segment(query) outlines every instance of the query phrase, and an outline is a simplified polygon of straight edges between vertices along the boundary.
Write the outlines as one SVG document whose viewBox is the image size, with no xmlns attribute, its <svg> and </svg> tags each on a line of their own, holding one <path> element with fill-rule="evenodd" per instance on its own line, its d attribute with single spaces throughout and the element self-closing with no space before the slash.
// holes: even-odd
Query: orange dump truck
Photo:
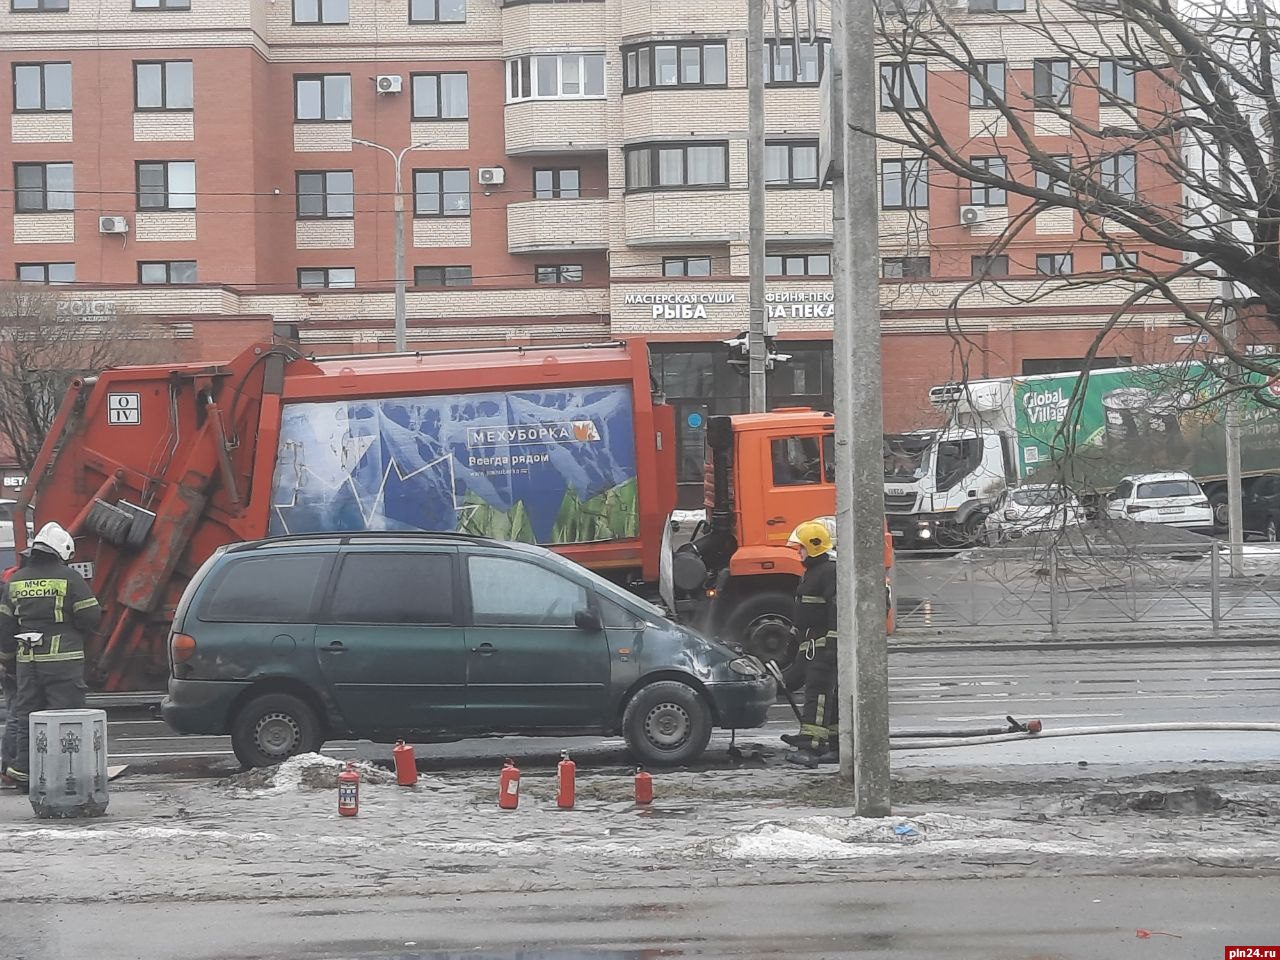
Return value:
<svg viewBox="0 0 1280 960">
<path fill-rule="evenodd" d="M 781 637 L 799 565 L 785 541 L 798 522 L 835 512 L 829 455 L 830 417 L 792 412 L 713 420 L 711 431 L 734 439 L 737 501 L 717 501 L 710 515 L 716 543 L 671 551 L 669 518 L 675 501 L 673 410 L 652 393 L 646 346 L 639 340 L 564 346 L 463 349 L 410 354 L 307 358 L 288 337 L 254 345 L 226 363 L 124 367 L 73 384 L 14 511 L 34 502 L 37 525 L 56 518 L 77 536 L 77 558 L 104 607 L 103 626 L 88 649 L 90 682 L 110 691 L 159 691 L 167 676 L 167 639 L 174 608 L 188 579 L 219 545 L 262 537 L 350 531 L 423 529 L 540 543 L 638 592 L 664 596 L 708 629 L 763 654 L 786 649 Z M 818 449 L 819 482 L 778 482 L 772 458 L 793 449 L 797 458 Z M 21 550 L 26 532 L 14 530 Z"/>
</svg>

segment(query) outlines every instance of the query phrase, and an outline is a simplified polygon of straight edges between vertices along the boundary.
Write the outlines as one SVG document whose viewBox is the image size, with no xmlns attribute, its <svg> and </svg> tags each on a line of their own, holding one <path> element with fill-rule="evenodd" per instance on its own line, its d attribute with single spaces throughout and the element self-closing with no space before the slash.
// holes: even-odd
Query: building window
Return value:
<svg viewBox="0 0 1280 960">
<path fill-rule="evenodd" d="M 708 42 L 655 43 L 624 47 L 624 93 L 659 88 L 723 87 L 727 85 L 727 48 L 725 40 Z"/>
<path fill-rule="evenodd" d="M 16 12 L 25 12 L 46 11 L 53 12 L 69 10 L 69 0 L 11 0 L 11 11 Z"/>
<path fill-rule="evenodd" d="M 468 265 L 462 266 L 417 266 L 414 270 L 414 287 L 429 288 L 456 287 L 471 286 L 473 279 L 472 267 Z"/>
<path fill-rule="evenodd" d="M 138 162 L 137 167 L 137 205 L 139 210 L 192 210 L 196 209 L 195 166 L 194 161 L 162 161 L 158 162 Z"/>
<path fill-rule="evenodd" d="M 133 0 L 133 9 L 137 11 L 152 10 L 190 10 L 190 0 Z"/>
<path fill-rule="evenodd" d="M 766 145 L 766 186 L 770 188 L 795 187 L 817 187 L 818 141 L 791 141 L 787 142 L 771 142 Z"/>
<path fill-rule="evenodd" d="M 766 83 L 772 85 L 818 85 L 829 59 L 830 41 L 826 39 L 818 39 L 811 43 L 803 41 L 796 43 L 789 40 L 769 41 L 766 65 Z"/>
<path fill-rule="evenodd" d="M 971 276 L 975 278 L 1003 278 L 1008 276 L 1009 268 L 1009 259 L 1007 255 L 983 255 L 971 257 Z"/>
<path fill-rule="evenodd" d="M 466 21 L 466 0 L 409 0 L 409 23 L 461 23 Z"/>
<path fill-rule="evenodd" d="M 535 267 L 535 282 L 539 284 L 562 284 L 581 283 L 583 279 L 583 265 L 564 264 L 566 265 L 540 265 Z"/>
<path fill-rule="evenodd" d="M 1006 188 L 1002 185 L 994 185 L 979 181 L 971 181 L 969 204 L 981 206 L 1005 206 L 1007 202 Z M 970 162 L 976 170 L 984 172 L 993 177 L 1008 180 L 1006 157 L 973 157 Z"/>
<path fill-rule="evenodd" d="M 653 189 L 698 189 L 727 186 L 728 142 L 689 144 L 672 143 L 625 147 L 626 189 L 630 191 Z"/>
<path fill-rule="evenodd" d="M 441 216 L 452 217 L 471 215 L 470 178 L 470 169 L 450 169 L 446 170 L 414 170 L 414 215 L 421 217 Z"/>
<path fill-rule="evenodd" d="M 298 272 L 298 286 L 303 289 L 311 289 L 354 288 L 356 284 L 355 268 L 300 268 Z"/>
<path fill-rule="evenodd" d="M 969 86 L 969 104 L 971 108 L 997 108 L 1006 96 L 1006 61 L 1002 60 L 974 62 L 971 66 Z M 990 94 L 983 85 L 983 80 L 991 90 Z"/>
<path fill-rule="evenodd" d="M 1068 253 L 1052 253 L 1048 254 L 1037 254 L 1036 259 L 1036 272 L 1041 275 L 1054 276 L 1067 275 L 1073 273 L 1073 256 Z"/>
<path fill-rule="evenodd" d="M 354 176 L 352 171 L 345 170 L 300 172 L 296 173 L 297 219 L 350 219 L 354 217 Z"/>
<path fill-rule="evenodd" d="M 28 64 L 21 63 L 13 65 L 14 112 L 65 112 L 72 110 L 72 68 L 70 63 L 48 63 Z"/>
<path fill-rule="evenodd" d="M 188 111 L 193 109 L 193 61 L 188 61 L 134 62 L 135 86 L 135 111 Z"/>
<path fill-rule="evenodd" d="M 507 60 L 507 103 L 527 100 L 600 98 L 605 96 L 604 54 L 599 53 L 576 54 L 547 54 L 526 56 Z"/>
<path fill-rule="evenodd" d="M 151 262 L 139 262 L 138 267 L 139 283 L 145 285 L 193 284 L 197 282 L 197 266 L 195 261 L 153 261 Z"/>
<path fill-rule="evenodd" d="M 319 122 L 350 121 L 352 117 L 351 86 L 351 75 L 341 74 L 295 76 L 295 120 L 301 122 Z"/>
<path fill-rule="evenodd" d="M 765 258 L 765 271 L 767 277 L 829 277 L 831 273 L 831 257 L 826 254 L 789 254 L 787 255 L 770 255 Z"/>
<path fill-rule="evenodd" d="M 904 63 L 895 62 L 880 64 L 880 110 L 891 111 L 898 109 L 910 110 L 923 108 L 927 98 L 927 65 L 923 62 L 912 62 Z"/>
<path fill-rule="evenodd" d="M 1035 106 L 1039 109 L 1064 109 L 1069 107 L 1071 100 L 1070 77 L 1071 64 L 1069 60 L 1061 59 L 1036 59 L 1033 66 L 1033 98 Z"/>
<path fill-rule="evenodd" d="M 702 256 L 663 257 L 663 277 L 711 277 L 711 258 Z"/>
<path fill-rule="evenodd" d="M 468 75 L 464 73 L 427 73 L 411 75 L 413 120 L 468 119 L 469 113 Z"/>
<path fill-rule="evenodd" d="M 580 170 L 576 168 L 543 168 L 534 170 L 534 199 L 580 199 Z"/>
<path fill-rule="evenodd" d="M 1047 158 L 1063 169 L 1064 177 L 1039 169 L 1035 170 L 1035 185 L 1038 190 L 1047 191 L 1064 196 L 1070 194 L 1070 188 L 1067 178 L 1071 168 L 1071 157 L 1066 155 L 1055 155 Z"/>
<path fill-rule="evenodd" d="M 931 276 L 931 262 L 929 257 L 891 257 L 882 259 L 881 268 L 881 276 L 887 279 L 902 279 L 925 278 Z"/>
<path fill-rule="evenodd" d="M 977 13 L 998 12 L 1025 12 L 1025 0 L 969 0 L 968 7 L 969 12 Z"/>
<path fill-rule="evenodd" d="M 73 165 L 69 163 L 28 164 L 15 164 L 15 211 L 19 213 L 70 211 L 74 209 L 74 182 Z"/>
<path fill-rule="evenodd" d="M 60 262 L 62 263 L 24 263 L 17 264 L 17 281 L 24 283 L 47 284 L 69 284 L 75 282 L 75 263 Z"/>
<path fill-rule="evenodd" d="M 1136 252 L 1111 252 L 1102 254 L 1101 267 L 1103 271 L 1122 271 L 1138 269 L 1138 256 Z"/>
<path fill-rule="evenodd" d="M 329 25 L 349 23 L 348 0 L 293 0 L 293 22 L 298 25 L 309 25 L 318 24 Z"/>
<path fill-rule="evenodd" d="M 883 209 L 926 209 L 928 205 L 928 189 L 927 160 L 923 157 L 882 160 L 881 165 L 881 204 Z"/>
<path fill-rule="evenodd" d="M 1099 87 L 1102 103 L 1116 105 L 1133 104 L 1136 93 L 1136 65 L 1133 61 L 1105 59 L 1099 63 Z"/>
<path fill-rule="evenodd" d="M 1126 199 L 1132 200 L 1137 198 L 1136 155 L 1132 153 L 1122 153 L 1105 157 L 1101 160 L 1099 168 L 1099 184 L 1104 190 L 1108 190 Z"/>
</svg>

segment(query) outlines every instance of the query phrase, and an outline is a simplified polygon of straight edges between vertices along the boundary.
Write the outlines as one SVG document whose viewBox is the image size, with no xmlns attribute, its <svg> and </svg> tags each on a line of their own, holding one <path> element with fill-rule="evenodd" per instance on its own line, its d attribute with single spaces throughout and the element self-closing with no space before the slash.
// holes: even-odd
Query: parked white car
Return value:
<svg viewBox="0 0 1280 960">
<path fill-rule="evenodd" d="M 1086 522 L 1086 513 L 1078 499 L 1068 490 L 1058 484 L 1029 484 L 1018 488 L 1006 490 L 986 519 L 987 542 L 994 544 L 1033 534 L 1059 530 Z"/>
<path fill-rule="evenodd" d="M 1155 523 L 1187 529 L 1210 531 L 1214 526 L 1213 514 L 1207 497 L 1199 483 L 1187 473 L 1172 472 L 1136 475 L 1124 478 L 1107 498 L 1107 515 L 1113 519 L 1125 519 L 1147 523 Z"/>
</svg>

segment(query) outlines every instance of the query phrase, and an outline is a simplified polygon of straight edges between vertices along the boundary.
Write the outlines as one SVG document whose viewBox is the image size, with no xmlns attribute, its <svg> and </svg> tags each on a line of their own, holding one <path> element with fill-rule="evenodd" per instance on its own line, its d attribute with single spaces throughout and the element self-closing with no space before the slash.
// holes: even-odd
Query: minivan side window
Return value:
<svg viewBox="0 0 1280 960">
<path fill-rule="evenodd" d="M 199 619 L 209 622 L 296 623 L 309 621 L 318 579 L 326 567 L 329 557 L 321 553 L 236 558 L 227 564 L 202 603 Z"/>
<path fill-rule="evenodd" d="M 584 588 L 551 570 L 529 563 L 504 557 L 488 556 L 473 556 L 468 559 L 469 582 L 474 624 L 482 625 L 573 626 L 576 612 L 588 608 L 587 592 Z"/>
<path fill-rule="evenodd" d="M 345 555 L 332 594 L 328 622 L 344 624 L 403 624 L 444 625 L 453 623 L 453 553 L 414 552 L 410 553 L 355 553 Z"/>
</svg>

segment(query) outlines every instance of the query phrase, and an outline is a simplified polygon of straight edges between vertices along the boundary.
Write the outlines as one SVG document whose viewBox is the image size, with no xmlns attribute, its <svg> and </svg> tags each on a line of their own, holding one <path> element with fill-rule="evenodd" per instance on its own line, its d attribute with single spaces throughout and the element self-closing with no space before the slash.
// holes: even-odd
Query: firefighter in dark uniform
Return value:
<svg viewBox="0 0 1280 960">
<path fill-rule="evenodd" d="M 84 644 L 102 620 L 100 604 L 83 578 L 67 565 L 74 554 L 74 540 L 58 523 L 46 523 L 33 540 L 27 562 L 0 589 L 0 656 L 17 665 L 17 692 L 13 718 L 17 728 L 16 749 L 5 772 L 22 789 L 29 784 L 29 716 L 35 711 L 81 708 L 85 707 Z"/>
<path fill-rule="evenodd" d="M 801 551 L 805 572 L 797 588 L 793 621 L 800 637 L 799 655 L 805 664 L 805 695 L 800 734 L 782 738 L 797 749 L 786 756 L 789 762 L 812 768 L 822 761 L 838 755 L 837 673 L 836 639 L 837 613 L 836 565 L 830 531 L 822 522 L 812 521 L 800 525 L 789 541 Z"/>
</svg>

